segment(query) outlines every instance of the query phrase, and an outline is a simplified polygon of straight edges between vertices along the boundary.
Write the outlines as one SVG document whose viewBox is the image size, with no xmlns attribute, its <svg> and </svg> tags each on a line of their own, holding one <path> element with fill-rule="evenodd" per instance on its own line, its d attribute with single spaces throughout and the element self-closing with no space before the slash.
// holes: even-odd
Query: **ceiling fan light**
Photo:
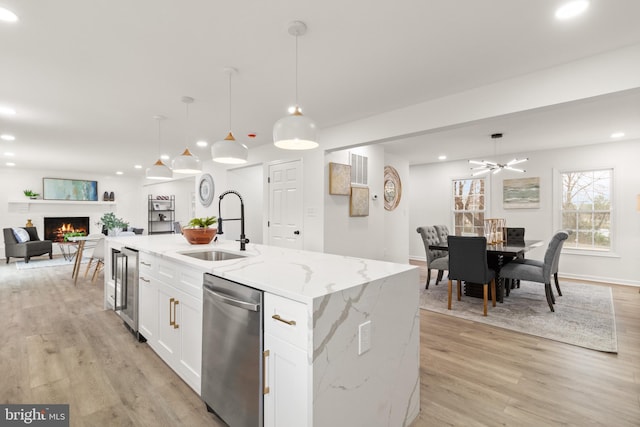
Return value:
<svg viewBox="0 0 640 427">
<path fill-rule="evenodd" d="M 174 172 L 190 174 L 194 173 L 198 173 L 202 170 L 201 166 L 201 162 L 198 157 L 193 155 L 187 147 L 182 154 L 174 159 L 172 163 L 172 168 Z"/>
<path fill-rule="evenodd" d="M 293 150 L 303 150 L 312 149 L 318 147 L 317 136 L 317 125 L 313 120 L 301 114 L 299 108 L 292 114 L 282 118 L 275 123 L 273 129 L 273 137 L 275 146 L 282 149 Z"/>
<path fill-rule="evenodd" d="M 170 168 L 163 163 L 161 159 L 158 159 L 151 167 L 146 170 L 146 178 L 154 180 L 165 180 L 172 179 L 172 172 Z"/>
<path fill-rule="evenodd" d="M 247 163 L 248 155 L 248 150 L 247 146 L 236 141 L 231 132 L 222 140 L 216 142 L 212 145 L 211 152 L 213 161 L 226 164 L 242 164 Z"/>
</svg>

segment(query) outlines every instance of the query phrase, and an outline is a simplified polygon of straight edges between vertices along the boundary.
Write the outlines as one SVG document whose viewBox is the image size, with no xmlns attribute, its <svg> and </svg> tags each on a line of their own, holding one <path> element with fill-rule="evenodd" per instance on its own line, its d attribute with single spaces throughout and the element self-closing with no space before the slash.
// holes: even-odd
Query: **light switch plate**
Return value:
<svg viewBox="0 0 640 427">
<path fill-rule="evenodd" d="M 372 333 L 371 328 L 371 321 L 367 321 L 359 325 L 358 338 L 359 336 L 358 342 L 359 346 L 358 347 L 358 355 L 361 355 L 367 351 L 371 349 L 371 337 Z"/>
</svg>

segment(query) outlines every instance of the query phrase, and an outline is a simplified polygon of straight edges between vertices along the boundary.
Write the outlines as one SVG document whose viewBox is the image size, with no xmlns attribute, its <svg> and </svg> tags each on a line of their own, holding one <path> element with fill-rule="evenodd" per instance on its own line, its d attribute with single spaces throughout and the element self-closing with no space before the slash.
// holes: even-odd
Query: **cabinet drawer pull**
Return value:
<svg viewBox="0 0 640 427">
<path fill-rule="evenodd" d="M 179 324 L 177 322 L 176 311 L 176 307 L 179 303 L 179 300 L 175 300 L 174 303 L 173 309 L 174 325 L 173 325 L 175 330 L 179 328 Z"/>
<path fill-rule="evenodd" d="M 262 380 L 263 384 L 263 394 L 265 395 L 269 393 L 270 391 L 269 387 L 267 385 L 267 357 L 269 356 L 270 352 L 269 350 L 264 350 L 263 353 L 263 376 Z"/>
<path fill-rule="evenodd" d="M 174 326 L 175 324 L 175 320 L 172 320 L 172 314 L 176 313 L 174 312 L 172 312 L 173 304 L 175 300 L 174 298 L 170 298 L 169 303 L 169 324 L 170 326 Z"/>
<path fill-rule="evenodd" d="M 148 267 L 151 267 L 151 264 L 149 263 L 145 263 L 147 262 L 140 261 L 141 264 Z"/>
<path fill-rule="evenodd" d="M 140 276 L 140 280 L 144 281 L 145 282 L 150 283 L 150 280 L 145 278 L 142 276 Z"/>
<path fill-rule="evenodd" d="M 272 318 L 278 321 L 285 323 L 289 325 L 296 325 L 296 321 L 294 320 L 286 320 L 281 318 L 280 315 L 276 314 L 272 316 Z"/>
</svg>

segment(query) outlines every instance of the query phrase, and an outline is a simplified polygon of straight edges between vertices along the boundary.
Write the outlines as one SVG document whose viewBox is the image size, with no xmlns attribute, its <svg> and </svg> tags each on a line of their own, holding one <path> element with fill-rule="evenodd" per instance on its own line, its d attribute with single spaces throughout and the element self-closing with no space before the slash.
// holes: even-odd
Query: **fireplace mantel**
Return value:
<svg viewBox="0 0 640 427">
<path fill-rule="evenodd" d="M 81 205 L 104 206 L 115 206 L 117 202 L 113 201 L 86 201 L 64 200 L 53 200 L 31 199 L 14 199 L 8 201 L 9 205 L 21 205 L 22 211 L 28 211 L 31 205 Z"/>
</svg>

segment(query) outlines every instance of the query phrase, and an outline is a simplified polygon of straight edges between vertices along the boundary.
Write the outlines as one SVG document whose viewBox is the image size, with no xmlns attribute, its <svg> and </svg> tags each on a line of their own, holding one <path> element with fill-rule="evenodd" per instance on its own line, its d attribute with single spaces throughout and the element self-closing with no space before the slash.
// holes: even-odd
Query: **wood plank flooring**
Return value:
<svg viewBox="0 0 640 427">
<path fill-rule="evenodd" d="M 0 305 L 4 326 L 0 331 L 0 403 L 70 403 L 71 426 L 219 426 L 223 424 L 207 411 L 200 399 L 146 344 L 137 343 L 114 313 L 102 310 L 102 287 L 80 278 L 76 288 L 70 278 L 71 266 L 18 271 L 13 263 L 0 265 Z M 525 335 L 421 310 L 421 413 L 412 426 L 542 426 L 565 425 L 640 426 L 640 295 L 637 288 L 613 286 L 619 354 L 611 355 Z M 426 280 L 426 269 L 420 280 Z"/>
</svg>

